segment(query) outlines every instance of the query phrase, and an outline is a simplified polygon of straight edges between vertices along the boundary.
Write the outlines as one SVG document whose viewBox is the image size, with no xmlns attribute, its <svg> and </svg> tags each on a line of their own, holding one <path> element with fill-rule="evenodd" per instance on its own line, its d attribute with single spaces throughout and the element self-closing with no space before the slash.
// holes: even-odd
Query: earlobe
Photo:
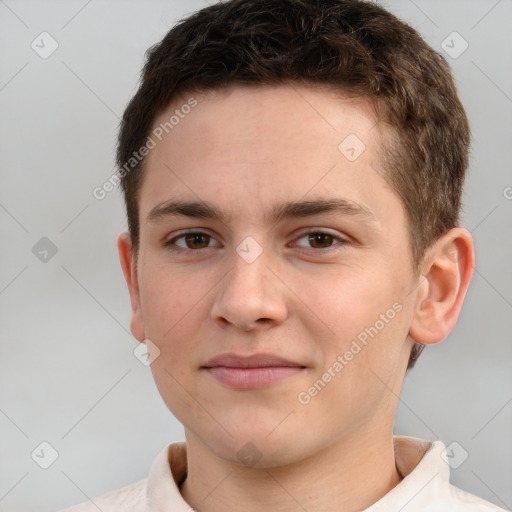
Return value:
<svg viewBox="0 0 512 512">
<path fill-rule="evenodd" d="M 132 310 L 131 314 L 130 329 L 133 335 L 137 340 L 142 342 L 145 338 L 144 322 L 142 313 L 138 280 L 137 269 L 137 258 L 133 251 L 133 247 L 129 233 L 121 233 L 117 239 L 117 244 L 120 262 L 128 289 L 130 296 Z"/>
<path fill-rule="evenodd" d="M 450 230 L 436 241 L 426 254 L 422 271 L 421 282 L 418 288 L 413 320 L 410 327 L 409 336 L 416 341 L 423 344 L 431 344 L 439 342 L 447 336 L 456 324 L 474 269 L 474 247 L 471 235 L 465 228 L 457 227 Z"/>
</svg>

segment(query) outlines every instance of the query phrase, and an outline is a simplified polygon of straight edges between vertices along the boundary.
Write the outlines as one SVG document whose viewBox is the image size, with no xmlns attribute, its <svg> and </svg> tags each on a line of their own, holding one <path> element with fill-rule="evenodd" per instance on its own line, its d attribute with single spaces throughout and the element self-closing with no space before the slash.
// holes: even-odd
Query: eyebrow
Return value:
<svg viewBox="0 0 512 512">
<path fill-rule="evenodd" d="M 286 219 L 307 217 L 325 213 L 334 213 L 352 216 L 359 216 L 371 221 L 379 221 L 374 213 L 354 201 L 341 198 L 332 198 L 328 199 L 322 199 L 299 201 L 293 201 L 275 205 L 266 219 L 275 223 Z M 156 222 L 168 217 L 183 216 L 191 218 L 214 219 L 226 224 L 229 220 L 229 215 L 212 204 L 204 201 L 193 201 L 171 200 L 156 205 L 149 213 L 147 217 L 147 222 Z"/>
</svg>

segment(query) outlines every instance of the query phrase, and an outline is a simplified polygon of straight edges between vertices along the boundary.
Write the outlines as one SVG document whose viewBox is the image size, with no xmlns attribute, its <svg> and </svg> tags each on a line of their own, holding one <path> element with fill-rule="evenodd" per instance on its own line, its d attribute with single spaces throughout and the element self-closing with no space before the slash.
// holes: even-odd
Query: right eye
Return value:
<svg viewBox="0 0 512 512">
<path fill-rule="evenodd" d="M 210 235 L 203 232 L 185 232 L 165 242 L 164 245 L 172 250 L 176 250 L 175 247 L 177 247 L 181 250 L 190 250 L 195 251 L 215 246 L 220 247 L 220 244 L 212 246 L 209 245 L 211 241 L 217 241 Z"/>
</svg>

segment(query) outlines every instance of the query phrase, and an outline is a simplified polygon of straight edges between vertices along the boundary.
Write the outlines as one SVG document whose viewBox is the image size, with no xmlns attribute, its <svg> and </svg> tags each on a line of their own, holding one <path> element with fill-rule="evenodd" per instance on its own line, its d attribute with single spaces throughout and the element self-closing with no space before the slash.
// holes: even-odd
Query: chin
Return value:
<svg viewBox="0 0 512 512">
<path fill-rule="evenodd" d="M 201 437 L 204 444 L 218 457 L 230 463 L 234 463 L 242 467 L 267 469 L 288 465 L 308 456 L 307 450 L 302 435 L 298 440 L 295 433 L 291 433 L 289 429 L 282 428 L 282 431 L 278 433 L 274 426 L 263 429 L 249 428 L 240 424 L 236 430 L 230 430 L 231 436 L 222 429 L 222 434 L 212 436 L 212 432 L 208 431 L 205 436 Z M 311 452 L 314 453 L 315 447 L 311 447 Z"/>
</svg>

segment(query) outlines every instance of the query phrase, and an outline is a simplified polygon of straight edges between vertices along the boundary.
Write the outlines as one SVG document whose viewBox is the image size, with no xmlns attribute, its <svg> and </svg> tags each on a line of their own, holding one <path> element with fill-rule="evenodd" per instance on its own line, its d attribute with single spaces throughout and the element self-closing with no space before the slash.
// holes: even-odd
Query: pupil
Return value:
<svg viewBox="0 0 512 512">
<path fill-rule="evenodd" d="M 330 245 L 331 239 L 331 235 L 324 233 L 314 233 L 309 235 L 309 240 L 313 245 L 318 244 L 323 247 L 327 247 Z"/>
<path fill-rule="evenodd" d="M 197 248 L 197 244 L 198 245 L 202 247 L 207 247 L 208 245 L 209 239 L 209 235 L 205 235 L 197 233 L 197 234 L 193 233 L 188 235 L 187 234 L 186 241 L 189 248 Z M 191 245 L 194 247 L 190 247 Z"/>
</svg>

